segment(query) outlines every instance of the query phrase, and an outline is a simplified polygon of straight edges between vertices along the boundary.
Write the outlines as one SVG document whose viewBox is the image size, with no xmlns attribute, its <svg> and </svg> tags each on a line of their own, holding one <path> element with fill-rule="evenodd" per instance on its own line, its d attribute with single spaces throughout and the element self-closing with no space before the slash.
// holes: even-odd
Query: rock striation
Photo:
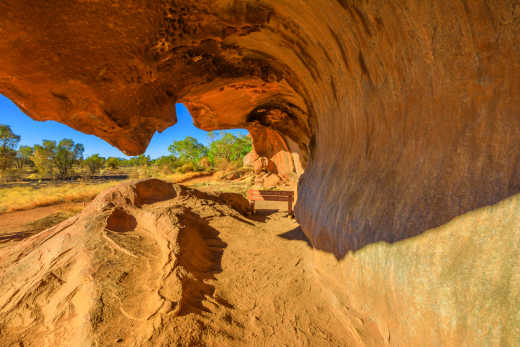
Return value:
<svg viewBox="0 0 520 347">
<path fill-rule="evenodd" d="M 520 191 L 519 139 L 520 87 L 520 6 L 510 1 L 435 2 L 407 1 L 312 1 L 291 0 L 273 1 L 178 1 L 46 2 L 5 0 L 0 5 L 0 92 L 14 101 L 22 110 L 37 120 L 53 119 L 109 141 L 129 154 L 142 153 L 154 133 L 175 124 L 174 104 L 185 102 L 198 126 L 207 130 L 240 127 L 251 129 L 257 151 L 272 159 L 281 149 L 296 154 L 306 171 L 302 178 L 296 215 L 315 246 L 341 255 L 375 241 L 395 242 L 441 224 L 462 213 L 498 201 Z M 269 137 L 254 136 L 268 132 Z"/>
<path fill-rule="evenodd" d="M 25 113 L 38 120 L 52 119 L 105 139 L 130 154 L 142 153 L 154 133 L 175 124 L 174 103 L 183 102 L 190 110 L 198 127 L 208 130 L 242 127 L 252 130 L 256 152 L 278 164 L 277 172 L 294 164 L 305 169 L 299 183 L 296 216 L 313 245 L 340 258 L 378 241 L 393 243 L 413 237 L 472 210 L 496 203 L 520 191 L 520 3 L 506 0 L 486 1 L 357 0 L 319 1 L 288 0 L 82 1 L 25 1 L 7 0 L 0 2 L 0 92 L 14 101 Z M 281 150 L 291 153 L 292 161 L 276 157 Z"/>
<path fill-rule="evenodd" d="M 135 345 L 144 346 L 192 344 L 195 337 L 203 334 L 203 325 L 188 314 L 204 312 L 224 313 L 227 304 L 214 292 L 214 275 L 221 271 L 220 262 L 226 243 L 219 238 L 219 233 L 209 225 L 208 219 L 224 215 L 240 218 L 240 213 L 226 205 L 248 207 L 248 200 L 237 194 L 228 193 L 219 197 L 154 179 L 121 184 L 102 193 L 78 215 L 19 243 L 0 249 L 0 343 L 4 346 L 22 345 L 39 346 Z"/>
</svg>

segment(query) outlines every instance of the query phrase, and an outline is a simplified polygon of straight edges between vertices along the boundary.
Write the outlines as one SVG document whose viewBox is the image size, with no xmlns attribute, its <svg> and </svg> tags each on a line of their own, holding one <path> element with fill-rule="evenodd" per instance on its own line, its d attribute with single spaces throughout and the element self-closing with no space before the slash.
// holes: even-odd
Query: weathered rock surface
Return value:
<svg viewBox="0 0 520 347">
<path fill-rule="evenodd" d="M 374 346 L 501 346 L 516 346 L 520 340 L 520 316 L 517 309 L 520 301 L 520 194 L 494 205 L 476 210 L 458 217 L 448 223 L 425 232 L 418 236 L 390 244 L 379 242 L 347 255 L 339 261 L 329 254 L 325 259 L 323 252 L 316 252 L 314 260 L 320 282 L 334 293 L 338 307 L 350 307 L 374 321 L 385 342 L 373 342 Z M 364 341 L 361 346 L 371 344 Z"/>
<path fill-rule="evenodd" d="M 143 151 L 155 130 L 162 130 L 175 123 L 174 103 L 185 102 L 199 127 L 206 129 L 243 127 L 254 130 L 268 128 L 281 136 L 306 170 L 300 181 L 296 215 L 313 244 L 340 257 L 377 241 L 395 242 L 415 236 L 476 208 L 491 205 L 520 191 L 520 6 L 517 1 L 499 0 L 491 1 L 351 0 L 325 1 L 282 0 L 242 1 L 49 1 L 45 2 L 7 0 L 0 2 L 0 90 L 36 120 L 55 119 L 85 132 L 95 134 L 133 155 Z M 261 146 L 255 136 L 255 150 L 268 152 L 268 159 L 277 154 Z"/>
<path fill-rule="evenodd" d="M 246 167 L 251 167 L 251 169 L 254 165 L 254 162 L 259 158 L 258 154 L 253 150 L 243 157 L 243 166 Z"/>
<path fill-rule="evenodd" d="M 297 146 L 291 148 L 288 143 L 290 140 L 285 138 L 277 131 L 261 126 L 254 126 L 249 128 L 250 134 L 253 141 L 253 147 L 252 156 L 256 155 L 259 157 L 253 162 L 253 166 L 257 172 L 264 171 L 277 174 L 287 180 L 292 180 L 296 181 L 299 175 L 304 172 L 299 159 L 299 150 Z"/>
<path fill-rule="evenodd" d="M 313 253 L 294 220 L 285 218 L 283 213 L 268 217 L 268 224 L 244 217 L 222 202 L 240 206 L 245 199 L 237 194 L 224 193 L 216 196 L 153 179 L 119 185 L 101 194 L 79 215 L 41 233 L 20 241 L 11 240 L 9 245 L 0 249 L 0 346 L 236 346 L 276 346 L 284 344 L 295 346 L 343 346 L 376 341 L 379 346 L 383 340 L 369 316 L 352 313 L 349 307 L 338 307 L 329 290 L 316 283 L 312 261 Z"/>
<path fill-rule="evenodd" d="M 280 177 L 276 174 L 270 174 L 264 179 L 263 184 L 265 188 L 272 188 L 277 186 L 280 181 Z"/>
<path fill-rule="evenodd" d="M 0 250 L 0 345 L 5 346 L 23 345 L 28 346 L 153 345 L 190 344 L 190 339 L 202 334 L 203 324 L 188 314 L 205 311 L 225 314 L 227 304 L 214 293 L 213 276 L 220 271 L 220 261 L 225 244 L 218 236 L 218 232 L 207 223 L 210 218 L 221 216 L 240 218 L 240 214 L 226 205 L 222 198 L 158 180 L 152 179 L 117 186 L 101 194 L 79 214 L 35 236 Z M 227 193 L 223 198 L 235 205 L 239 205 L 238 194 Z"/>
<path fill-rule="evenodd" d="M 494 1 L 492 5 L 483 0 L 455 3 L 445 0 L 431 4 L 410 0 L 405 5 L 399 1 L 239 1 L 221 0 L 213 4 L 205 1 L 46 2 L 5 0 L 0 5 L 0 90 L 36 120 L 55 119 L 87 133 L 94 133 L 131 154 L 142 152 L 153 134 L 175 123 L 174 103 L 186 102 L 198 126 L 206 130 L 244 126 L 253 132 L 266 128 L 291 142 L 306 170 L 301 183 L 296 215 L 315 245 L 340 256 L 380 239 L 391 242 L 414 235 L 472 209 L 498 201 L 520 191 L 520 128 L 518 118 L 520 111 L 520 7 L 514 1 Z M 271 158 L 280 147 L 264 148 L 274 140 L 274 134 L 267 142 L 255 137 L 256 150 Z"/>
</svg>

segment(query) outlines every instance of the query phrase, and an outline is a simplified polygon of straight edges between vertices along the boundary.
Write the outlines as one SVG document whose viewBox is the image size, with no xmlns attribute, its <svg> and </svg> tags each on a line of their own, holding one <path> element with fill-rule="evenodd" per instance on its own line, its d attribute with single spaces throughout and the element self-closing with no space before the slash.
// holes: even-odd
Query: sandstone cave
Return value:
<svg viewBox="0 0 520 347">
<path fill-rule="evenodd" d="M 342 297 L 356 313 L 368 318 L 381 340 L 361 335 L 352 345 L 461 345 L 512 346 L 520 342 L 520 237 L 520 2 L 515 0 L 387 0 L 221 0 L 33 1 L 5 0 L 0 3 L 0 91 L 36 120 L 56 120 L 83 132 L 96 135 L 131 155 L 143 153 L 153 134 L 175 124 L 175 103 L 185 103 L 198 127 L 205 130 L 244 128 L 250 131 L 257 154 L 269 158 L 273 171 L 298 178 L 296 219 L 315 251 L 334 260 L 315 260 L 323 285 L 333 296 Z M 216 231 L 188 212 L 175 216 L 200 233 L 192 239 L 179 236 L 180 243 L 195 244 Z M 0 296 L 0 316 L 12 302 L 7 285 L 5 297 Z M 186 290 L 205 292 L 210 290 L 193 278 Z M 207 265 L 202 261 L 190 265 L 195 274 Z M 47 344 L 65 345 L 67 341 L 49 338 Z M 181 192 L 169 187 L 172 198 L 179 199 Z M 151 240 L 144 252 L 154 252 Z"/>
</svg>

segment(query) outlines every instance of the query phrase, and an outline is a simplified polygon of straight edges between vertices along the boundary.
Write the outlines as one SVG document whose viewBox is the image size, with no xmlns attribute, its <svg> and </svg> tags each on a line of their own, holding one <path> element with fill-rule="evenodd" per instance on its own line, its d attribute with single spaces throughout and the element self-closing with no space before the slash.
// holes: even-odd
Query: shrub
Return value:
<svg viewBox="0 0 520 347">
<path fill-rule="evenodd" d="M 188 162 L 184 164 L 176 169 L 176 172 L 179 173 L 185 173 L 195 171 L 195 166 L 192 162 Z"/>
<path fill-rule="evenodd" d="M 0 125 L 0 176 L 4 176 L 7 170 L 14 165 L 16 154 L 15 148 L 18 144 L 20 140 L 20 136 L 13 133 L 9 125 Z"/>
<path fill-rule="evenodd" d="M 94 154 L 83 161 L 84 164 L 87 168 L 90 175 L 91 176 L 95 175 L 104 165 L 105 159 L 97 154 Z"/>
</svg>

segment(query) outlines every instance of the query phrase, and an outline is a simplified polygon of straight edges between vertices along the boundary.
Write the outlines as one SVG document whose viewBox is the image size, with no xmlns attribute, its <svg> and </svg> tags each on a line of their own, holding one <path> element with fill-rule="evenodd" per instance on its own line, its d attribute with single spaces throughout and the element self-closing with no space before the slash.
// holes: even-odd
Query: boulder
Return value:
<svg viewBox="0 0 520 347">
<path fill-rule="evenodd" d="M 214 192 L 212 194 L 219 198 L 223 202 L 230 207 L 244 215 L 248 214 L 250 210 L 249 201 L 242 195 L 237 193 L 223 192 Z"/>
<path fill-rule="evenodd" d="M 258 154 L 253 150 L 247 154 L 243 159 L 243 166 L 248 167 L 254 167 L 254 165 L 255 161 L 259 158 Z"/>
<path fill-rule="evenodd" d="M 276 173 L 277 171 L 276 165 L 268 158 L 264 157 L 260 157 L 254 161 L 253 164 L 253 169 L 254 173 L 258 175 L 259 174 L 263 172 L 265 172 L 272 173 L 272 172 Z"/>
<path fill-rule="evenodd" d="M 279 176 L 276 174 L 269 174 L 263 181 L 263 186 L 266 188 L 273 188 L 277 186 L 280 182 L 281 181 Z"/>
<path fill-rule="evenodd" d="M 190 316 L 196 308 L 210 307 L 215 312 L 225 308 L 212 285 L 213 274 L 218 271 L 225 243 L 219 239 L 217 231 L 208 225 L 207 219 L 220 216 L 230 216 L 240 221 L 240 214 L 228 206 L 223 200 L 247 213 L 247 200 L 237 194 L 223 194 L 219 197 L 203 193 L 178 185 L 152 179 L 121 184 L 100 194 L 78 215 L 70 218 L 55 226 L 0 250 L 0 345 L 5 346 L 42 346 L 139 345 L 162 345 L 165 341 L 177 345 L 185 345 L 187 337 L 203 334 L 203 324 L 190 325 Z"/>
</svg>

